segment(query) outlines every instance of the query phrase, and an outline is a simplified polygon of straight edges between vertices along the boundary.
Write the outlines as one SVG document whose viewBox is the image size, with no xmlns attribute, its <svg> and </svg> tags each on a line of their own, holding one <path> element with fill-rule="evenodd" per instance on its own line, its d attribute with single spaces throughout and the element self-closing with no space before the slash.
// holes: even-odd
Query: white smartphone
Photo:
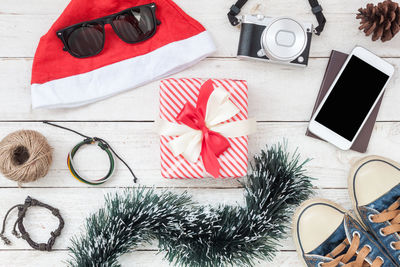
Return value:
<svg viewBox="0 0 400 267">
<path fill-rule="evenodd" d="M 349 150 L 351 147 L 381 96 L 382 96 L 387 85 L 394 72 L 394 67 L 385 61 L 369 51 L 361 47 L 355 47 L 342 68 L 311 120 L 309 126 L 309 130 L 314 134 L 343 150 Z"/>
</svg>

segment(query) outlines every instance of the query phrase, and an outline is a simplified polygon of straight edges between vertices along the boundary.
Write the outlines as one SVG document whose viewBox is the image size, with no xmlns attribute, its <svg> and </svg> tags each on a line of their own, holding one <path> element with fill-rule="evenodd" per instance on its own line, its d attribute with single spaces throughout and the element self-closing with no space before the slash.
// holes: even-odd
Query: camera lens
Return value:
<svg viewBox="0 0 400 267">
<path fill-rule="evenodd" d="M 264 50 L 268 57 L 281 61 L 291 61 L 295 59 L 300 56 L 306 47 L 307 41 L 307 37 L 306 32 L 303 26 L 298 22 L 290 18 L 277 18 L 268 25 L 264 31 L 262 37 L 262 45 Z"/>
</svg>

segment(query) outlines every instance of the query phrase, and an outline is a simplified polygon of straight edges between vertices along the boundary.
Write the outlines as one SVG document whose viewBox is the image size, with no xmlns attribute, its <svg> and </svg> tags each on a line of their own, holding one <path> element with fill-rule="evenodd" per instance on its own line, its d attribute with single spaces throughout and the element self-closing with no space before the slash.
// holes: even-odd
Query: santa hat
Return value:
<svg viewBox="0 0 400 267">
<path fill-rule="evenodd" d="M 99 1 L 87 0 L 72 0 L 60 17 L 52 26 L 48 33 L 41 38 L 34 59 L 32 73 L 32 108 L 60 108 L 80 106 L 109 97 L 183 70 L 214 52 L 215 48 L 213 41 L 203 26 L 184 12 L 172 0 L 103 0 Z M 103 51 L 98 55 L 82 59 L 76 58 L 64 51 L 62 42 L 57 38 L 56 31 L 80 22 L 88 21 L 116 13 L 125 9 L 151 3 L 156 3 L 156 17 L 161 22 L 154 36 L 147 40 L 136 44 L 129 44 L 122 41 L 112 29 L 110 25 L 105 25 L 105 41 Z"/>
</svg>

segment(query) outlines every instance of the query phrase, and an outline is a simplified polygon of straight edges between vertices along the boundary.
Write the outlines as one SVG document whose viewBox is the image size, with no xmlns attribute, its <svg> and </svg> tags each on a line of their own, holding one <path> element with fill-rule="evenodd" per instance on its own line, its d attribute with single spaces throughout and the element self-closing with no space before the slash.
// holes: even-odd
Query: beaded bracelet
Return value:
<svg viewBox="0 0 400 267">
<path fill-rule="evenodd" d="M 113 155 L 111 151 L 110 150 L 108 145 L 97 138 L 88 138 L 83 141 L 77 144 L 71 151 L 68 155 L 67 160 L 67 164 L 70 171 L 73 177 L 82 182 L 91 185 L 99 185 L 104 183 L 111 177 L 114 172 L 115 168 L 115 163 Z M 104 177 L 99 179 L 93 180 L 94 179 L 83 178 L 74 167 L 74 160 L 73 162 L 74 157 L 77 152 L 82 146 L 94 144 L 97 143 L 99 147 L 107 153 L 109 159 L 110 165 L 108 172 Z"/>
</svg>

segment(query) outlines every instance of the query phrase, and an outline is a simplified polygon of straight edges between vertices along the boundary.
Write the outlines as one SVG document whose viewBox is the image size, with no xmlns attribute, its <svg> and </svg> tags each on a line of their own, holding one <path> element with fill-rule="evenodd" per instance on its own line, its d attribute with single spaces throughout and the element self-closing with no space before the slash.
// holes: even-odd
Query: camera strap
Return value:
<svg viewBox="0 0 400 267">
<path fill-rule="evenodd" d="M 318 22 L 318 26 L 315 29 L 315 33 L 316 35 L 320 35 L 323 30 L 326 23 L 326 19 L 322 11 L 323 11 L 322 7 L 318 2 L 318 0 L 308 0 L 311 7 L 312 13 L 315 15 Z M 242 7 L 249 1 L 247 0 L 238 0 L 230 9 L 229 13 L 228 14 L 228 18 L 230 22 L 233 26 L 237 26 L 240 22 L 240 21 L 237 17 L 241 11 Z"/>
</svg>

